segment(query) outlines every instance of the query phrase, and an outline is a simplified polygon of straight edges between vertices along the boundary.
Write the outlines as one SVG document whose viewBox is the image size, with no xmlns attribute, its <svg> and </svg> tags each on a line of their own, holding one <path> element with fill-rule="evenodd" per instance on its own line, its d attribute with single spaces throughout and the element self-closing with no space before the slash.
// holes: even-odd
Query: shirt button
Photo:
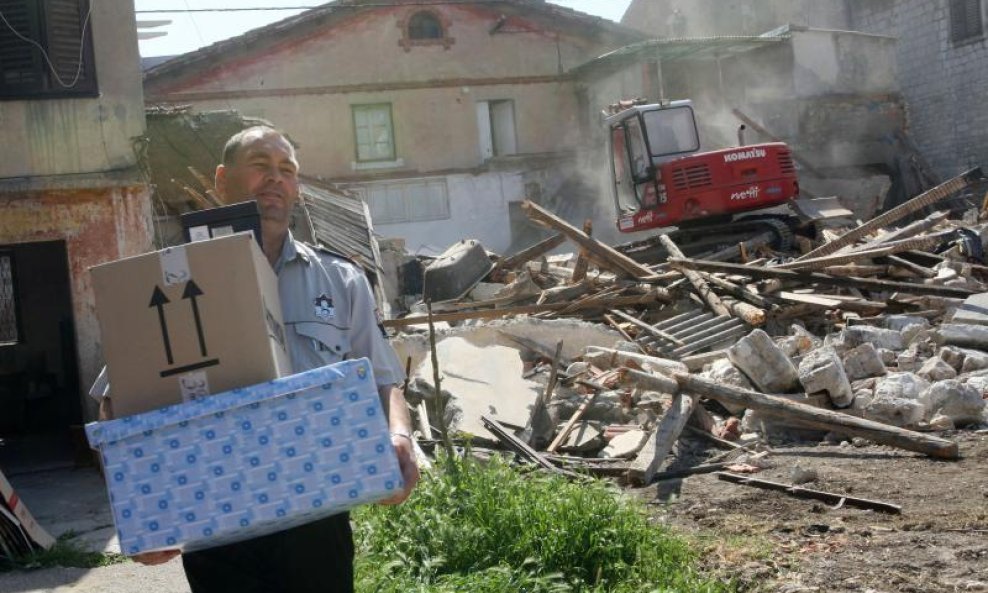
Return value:
<svg viewBox="0 0 988 593">
<path fill-rule="evenodd" d="M 336 351 L 341 351 L 341 346 L 337 345 L 335 347 Z"/>
</svg>

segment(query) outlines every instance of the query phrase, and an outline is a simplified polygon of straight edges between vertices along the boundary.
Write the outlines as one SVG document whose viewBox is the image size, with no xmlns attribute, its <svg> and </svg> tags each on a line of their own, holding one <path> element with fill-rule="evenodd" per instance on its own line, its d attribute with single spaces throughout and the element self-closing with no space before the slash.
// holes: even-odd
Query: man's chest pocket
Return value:
<svg viewBox="0 0 988 593">
<path fill-rule="evenodd" d="M 337 362 L 346 358 L 351 350 L 348 332 L 329 325 L 312 322 L 300 322 L 294 324 L 294 329 L 300 342 L 300 347 L 310 349 L 325 363 Z"/>
</svg>

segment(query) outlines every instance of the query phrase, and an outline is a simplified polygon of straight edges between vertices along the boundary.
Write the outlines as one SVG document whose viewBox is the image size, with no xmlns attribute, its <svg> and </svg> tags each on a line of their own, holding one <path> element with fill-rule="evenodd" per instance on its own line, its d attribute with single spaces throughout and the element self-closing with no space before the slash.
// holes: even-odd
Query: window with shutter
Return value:
<svg viewBox="0 0 988 593">
<path fill-rule="evenodd" d="M 0 99 L 52 98 L 70 96 L 94 96 L 98 94 L 93 56 L 91 27 L 90 0 L 0 0 Z"/>
<path fill-rule="evenodd" d="M 983 0 L 950 0 L 950 15 L 951 37 L 952 41 L 955 45 L 984 39 L 984 15 Z"/>
</svg>

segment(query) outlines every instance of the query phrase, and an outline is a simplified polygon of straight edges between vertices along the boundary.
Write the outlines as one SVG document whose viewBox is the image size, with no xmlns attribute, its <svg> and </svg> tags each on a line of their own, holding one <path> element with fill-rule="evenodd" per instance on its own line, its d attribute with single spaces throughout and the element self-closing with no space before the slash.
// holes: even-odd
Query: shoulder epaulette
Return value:
<svg viewBox="0 0 988 593">
<path fill-rule="evenodd" d="M 314 245 L 307 243 L 305 244 L 318 253 L 332 256 L 346 261 L 357 266 L 359 268 L 360 266 L 358 262 L 353 258 L 319 244 Z"/>
</svg>

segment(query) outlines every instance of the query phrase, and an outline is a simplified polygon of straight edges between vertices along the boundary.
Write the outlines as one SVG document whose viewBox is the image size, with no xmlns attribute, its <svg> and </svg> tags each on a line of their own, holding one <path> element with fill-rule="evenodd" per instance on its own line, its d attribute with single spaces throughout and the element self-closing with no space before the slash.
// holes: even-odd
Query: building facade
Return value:
<svg viewBox="0 0 988 593">
<path fill-rule="evenodd" d="M 234 108 L 246 116 L 264 118 L 284 129 L 299 146 L 303 172 L 354 190 L 369 203 L 377 233 L 387 237 L 402 237 L 411 252 L 435 253 L 463 238 L 474 238 L 498 252 L 512 244 L 511 216 L 521 200 L 551 191 L 570 154 L 581 147 L 576 91 L 568 71 L 581 63 L 643 36 L 622 26 L 539 1 L 413 3 L 355 0 L 337 2 L 169 61 L 150 69 L 145 76 L 146 101 L 153 105 L 184 104 L 201 111 Z"/>
<path fill-rule="evenodd" d="M 145 120 L 132 4 L 79 0 L 5 1 L 2 11 L 9 26 L 0 27 L 0 118 L 4 139 L 0 159 L 0 436 L 56 431 L 95 417 L 95 411 L 84 394 L 102 366 L 99 333 L 88 267 L 145 251 L 151 246 L 149 188 L 138 165 Z"/>
</svg>

